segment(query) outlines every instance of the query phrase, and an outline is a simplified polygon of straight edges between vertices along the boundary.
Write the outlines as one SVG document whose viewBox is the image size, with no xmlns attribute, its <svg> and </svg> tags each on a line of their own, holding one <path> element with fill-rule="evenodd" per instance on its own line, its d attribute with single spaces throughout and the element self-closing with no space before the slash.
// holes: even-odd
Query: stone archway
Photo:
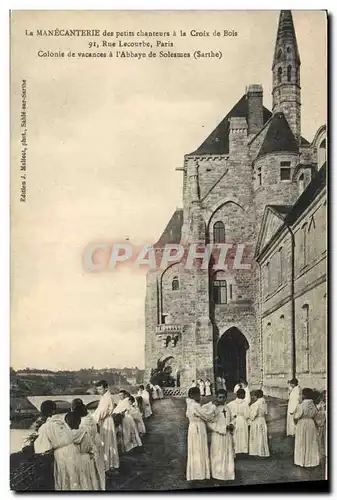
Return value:
<svg viewBox="0 0 337 500">
<path fill-rule="evenodd" d="M 241 379 L 247 379 L 246 352 L 249 348 L 249 344 L 246 338 L 237 327 L 231 327 L 223 333 L 218 342 L 217 347 L 217 357 L 215 370 L 217 375 L 223 376 L 226 381 L 226 386 L 229 391 L 233 390 L 235 384 Z"/>
</svg>

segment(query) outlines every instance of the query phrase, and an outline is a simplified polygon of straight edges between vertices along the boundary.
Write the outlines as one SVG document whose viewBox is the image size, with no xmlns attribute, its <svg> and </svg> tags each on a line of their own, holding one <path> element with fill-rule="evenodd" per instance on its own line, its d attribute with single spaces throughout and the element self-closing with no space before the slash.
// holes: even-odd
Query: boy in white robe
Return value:
<svg viewBox="0 0 337 500">
<path fill-rule="evenodd" d="M 93 413 L 93 417 L 96 423 L 99 427 L 99 432 L 104 451 L 104 457 L 105 471 L 117 471 L 119 468 L 119 458 L 116 434 L 114 421 L 112 416 L 115 405 L 113 401 L 111 393 L 108 389 L 108 385 L 106 381 L 103 380 L 96 383 L 97 390 L 101 396 L 98 407 Z"/>
<path fill-rule="evenodd" d="M 123 390 L 119 392 L 119 396 L 120 400 L 117 405 L 113 410 L 113 414 L 119 414 L 123 415 L 121 426 L 121 430 L 123 446 L 125 451 L 128 452 L 137 447 L 142 446 L 142 442 L 139 436 L 138 430 L 135 422 L 130 413 L 131 405 L 129 398 L 131 395 L 126 391 Z"/>
<path fill-rule="evenodd" d="M 159 399 L 163 399 L 164 395 L 163 394 L 162 388 L 158 385 L 155 385 L 155 389 L 156 388 Z"/>
<path fill-rule="evenodd" d="M 205 384 L 205 396 L 210 396 L 212 395 L 212 391 L 211 382 L 209 379 L 206 379 Z"/>
<path fill-rule="evenodd" d="M 305 388 L 302 394 L 302 402 L 297 407 L 294 413 L 294 422 L 296 426 L 295 436 L 294 459 L 294 464 L 303 467 L 314 467 L 319 465 L 320 459 L 317 431 L 315 421 L 318 415 L 318 411 L 313 401 L 313 392 L 311 389 Z"/>
<path fill-rule="evenodd" d="M 152 415 L 152 411 L 150 401 L 150 395 L 148 391 L 146 389 L 145 391 L 144 385 L 140 385 L 139 388 L 138 395 L 142 397 L 143 401 L 143 411 L 144 417 L 145 419 L 150 417 Z"/>
<path fill-rule="evenodd" d="M 252 398 L 253 402 L 250 408 L 249 421 L 250 421 L 249 444 L 249 455 L 255 456 L 266 457 L 270 457 L 268 442 L 267 424 L 265 418 L 267 414 L 267 405 L 265 399 L 264 399 L 262 390 L 258 390 L 252 393 Z"/>
<path fill-rule="evenodd" d="M 236 396 L 238 390 L 242 388 L 244 387 L 242 387 L 242 383 L 240 380 L 234 387 L 233 392 Z"/>
<path fill-rule="evenodd" d="M 135 424 L 136 424 L 139 435 L 140 436 L 144 435 L 146 432 L 146 430 L 141 411 L 140 410 L 138 406 L 138 404 L 136 400 L 133 396 L 129 396 L 130 407 L 128 411 L 134 420 Z"/>
<path fill-rule="evenodd" d="M 294 413 L 297 407 L 301 401 L 301 391 L 296 378 L 294 378 L 289 381 L 290 388 L 288 405 L 287 412 L 287 436 L 295 436 L 295 432 Z"/>
<path fill-rule="evenodd" d="M 248 453 L 248 441 L 249 433 L 248 428 L 249 410 L 249 406 L 245 400 L 245 393 L 244 389 L 239 389 L 236 395 L 237 395 L 236 399 L 228 404 L 228 406 L 230 409 L 232 417 L 234 421 L 235 428 L 234 435 L 234 446 L 236 454 L 244 453 Z"/>
<path fill-rule="evenodd" d="M 234 452 L 234 447 L 233 436 L 234 426 L 232 423 L 231 413 L 229 408 L 226 404 L 227 396 L 227 391 L 221 388 L 218 392 L 216 401 L 202 407 L 203 409 L 210 404 L 214 413 L 214 420 L 207 423 L 207 427 L 212 431 L 211 436 L 210 460 L 211 464 L 211 476 L 215 479 L 225 481 L 235 479 Z"/>
<path fill-rule="evenodd" d="M 188 394 L 186 415 L 189 420 L 188 434 L 187 439 L 187 452 L 188 450 L 187 460 L 186 477 L 187 481 L 192 481 L 210 479 L 210 465 L 208 448 L 207 431 L 205 421 L 211 421 L 214 417 L 214 412 L 210 412 L 202 408 L 200 404 L 200 391 L 198 387 L 189 388 Z"/>
<path fill-rule="evenodd" d="M 36 454 L 41 454 L 54 451 L 54 482 L 56 491 L 80 491 L 86 489 L 86 479 L 83 475 L 81 457 L 79 451 L 73 441 L 73 437 L 72 432 L 64 420 L 64 415 L 55 415 L 56 406 L 53 401 L 45 401 L 50 407 L 50 415 L 44 424 L 42 424 L 38 431 L 38 435 L 34 443 L 34 450 Z"/>
<path fill-rule="evenodd" d="M 205 384 L 203 380 L 201 378 L 198 382 L 198 386 L 200 391 L 200 395 L 203 396 L 205 396 Z"/>
</svg>

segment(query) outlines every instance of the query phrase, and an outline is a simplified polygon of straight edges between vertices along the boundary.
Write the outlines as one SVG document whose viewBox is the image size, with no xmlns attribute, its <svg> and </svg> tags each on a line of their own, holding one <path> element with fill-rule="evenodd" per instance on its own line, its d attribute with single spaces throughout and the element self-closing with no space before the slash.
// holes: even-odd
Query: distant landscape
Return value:
<svg viewBox="0 0 337 500">
<path fill-rule="evenodd" d="M 10 415 L 12 426 L 19 427 L 26 427 L 27 423 L 27 419 L 35 418 L 38 410 L 26 399 L 30 396 L 39 396 L 74 395 L 95 394 L 94 382 L 103 379 L 107 381 L 112 392 L 117 392 L 119 388 L 127 388 L 130 392 L 134 392 L 139 384 L 143 383 L 144 371 L 137 367 L 118 369 L 120 368 L 103 368 L 97 369 L 93 367 L 72 371 L 55 371 L 44 369 L 27 368 L 20 370 L 15 370 L 10 367 Z"/>
</svg>

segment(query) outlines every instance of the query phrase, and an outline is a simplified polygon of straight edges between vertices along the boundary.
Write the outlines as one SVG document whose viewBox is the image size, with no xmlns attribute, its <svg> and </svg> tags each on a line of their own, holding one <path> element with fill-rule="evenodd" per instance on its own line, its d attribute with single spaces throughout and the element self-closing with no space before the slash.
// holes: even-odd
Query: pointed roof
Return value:
<svg viewBox="0 0 337 500">
<path fill-rule="evenodd" d="M 300 58 L 297 43 L 295 31 L 293 21 L 292 14 L 290 10 L 281 10 L 280 14 L 276 41 L 275 45 L 274 60 L 274 64 L 277 59 L 277 54 L 279 49 L 291 45 L 294 50 L 297 62 L 300 64 Z"/>
<path fill-rule="evenodd" d="M 257 157 L 259 157 L 265 154 L 272 153 L 280 151 L 294 152 L 298 152 L 298 146 L 297 142 L 283 113 L 279 112 L 275 113 L 270 121 L 269 127 Z"/>
<path fill-rule="evenodd" d="M 206 139 L 195 151 L 188 155 L 202 155 L 206 154 L 215 155 L 229 154 L 229 123 L 231 117 L 244 117 L 248 120 L 248 105 L 247 96 L 245 93 L 231 110 Z M 267 108 L 263 107 L 263 123 L 266 123 L 272 114 Z"/>
<path fill-rule="evenodd" d="M 176 209 L 165 229 L 158 241 L 155 243 L 154 247 L 161 248 L 168 244 L 179 244 L 181 239 L 181 231 L 183 223 L 183 209 Z"/>
</svg>

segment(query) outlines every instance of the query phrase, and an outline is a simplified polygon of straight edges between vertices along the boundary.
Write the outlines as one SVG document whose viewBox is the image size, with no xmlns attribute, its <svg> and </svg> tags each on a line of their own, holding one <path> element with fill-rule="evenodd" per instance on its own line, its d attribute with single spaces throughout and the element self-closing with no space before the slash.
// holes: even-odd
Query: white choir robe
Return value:
<svg viewBox="0 0 337 500">
<path fill-rule="evenodd" d="M 294 455 L 294 464 L 303 467 L 314 467 L 319 465 L 320 459 L 317 430 L 315 423 L 318 413 L 318 411 L 312 400 L 305 400 L 297 406 L 293 417 L 299 421 L 296 425 Z"/>
<path fill-rule="evenodd" d="M 101 490 L 99 472 L 96 466 L 96 463 L 94 459 L 95 449 L 95 445 L 89 431 L 86 427 L 80 425 L 79 429 L 73 429 L 72 432 L 74 443 L 78 448 L 81 458 L 81 484 L 83 484 L 82 489 L 88 491 L 97 491 Z"/>
<path fill-rule="evenodd" d="M 230 431 L 227 430 L 227 426 L 232 423 L 231 413 L 228 405 L 220 406 L 212 405 L 214 412 L 214 418 L 213 422 L 208 422 L 207 427 L 212 431 L 211 436 L 210 461 L 211 463 L 211 474 L 212 478 L 225 481 L 235 479 L 234 448 L 233 436 Z"/>
<path fill-rule="evenodd" d="M 205 396 L 209 396 L 212 395 L 211 386 L 211 382 L 209 381 L 205 381 Z"/>
<path fill-rule="evenodd" d="M 268 442 L 268 435 L 267 426 L 265 418 L 267 414 L 267 406 L 266 402 L 264 398 L 260 398 L 250 406 L 250 410 L 249 419 L 250 423 L 249 442 L 249 454 L 255 456 L 268 457 L 270 456 Z"/>
<path fill-rule="evenodd" d="M 318 413 L 315 419 L 315 420 L 317 427 L 318 442 L 320 457 L 321 459 L 325 457 L 326 453 L 326 406 L 322 400 L 317 406 Z"/>
<path fill-rule="evenodd" d="M 242 389 L 246 390 L 245 391 L 245 398 L 244 400 L 249 406 L 251 402 L 251 396 L 249 387 L 248 386 Z"/>
<path fill-rule="evenodd" d="M 300 404 L 301 400 L 301 390 L 299 386 L 296 386 L 290 390 L 287 412 L 287 435 L 290 436 L 294 436 L 295 434 L 295 426 L 293 418 L 294 418 L 293 415 L 298 405 Z"/>
<path fill-rule="evenodd" d="M 215 417 L 211 412 L 206 410 L 198 403 L 191 399 L 187 399 L 186 402 L 187 406 L 186 415 L 189 420 L 188 434 L 187 439 L 187 448 L 188 454 L 187 458 L 186 479 L 189 481 L 210 479 L 210 465 L 208 448 L 207 431 L 205 421 L 211 421 Z"/>
<path fill-rule="evenodd" d="M 134 420 L 135 423 L 137 427 L 138 432 L 140 436 L 145 434 L 146 433 L 146 429 L 141 412 L 137 404 L 137 401 L 130 406 L 129 411 L 130 414 Z"/>
<path fill-rule="evenodd" d="M 159 399 L 163 399 L 164 395 L 163 394 L 162 388 L 158 385 L 154 386 L 156 387 Z"/>
<path fill-rule="evenodd" d="M 115 406 L 110 391 L 106 391 L 102 396 L 96 409 L 93 414 L 94 421 L 99 425 L 101 442 L 104 449 L 104 457 L 105 471 L 112 469 L 119 469 L 119 458 L 116 434 L 115 426 L 112 414 Z"/>
<path fill-rule="evenodd" d="M 156 386 L 155 386 L 151 384 L 150 383 L 150 388 L 152 391 L 152 399 L 154 400 L 159 399 L 158 391 L 157 390 Z"/>
<path fill-rule="evenodd" d="M 86 490 L 86 482 L 82 472 L 82 465 L 81 456 L 78 449 L 74 444 L 72 432 L 64 420 L 64 415 L 55 415 L 51 417 L 39 428 L 38 435 L 34 443 L 34 450 L 36 454 L 45 453 L 54 449 L 54 476 L 55 490 L 59 491 Z"/>
<path fill-rule="evenodd" d="M 130 402 L 128 398 L 123 398 L 125 399 L 119 401 L 116 407 L 114 408 L 113 413 L 116 414 L 124 413 L 121 426 L 123 446 L 125 451 L 128 452 L 134 448 L 138 446 L 142 446 L 142 442 L 139 436 L 138 430 L 136 424 L 129 411 L 131 407 Z"/>
<path fill-rule="evenodd" d="M 93 456 L 99 478 L 100 490 L 105 490 L 106 484 L 104 460 L 104 448 L 101 441 L 100 436 L 97 429 L 97 425 L 92 415 L 89 412 L 87 415 L 81 418 L 81 422 L 80 427 L 85 428 L 91 437 L 93 441 L 94 445 L 94 456 Z"/>
<path fill-rule="evenodd" d="M 144 418 L 147 418 L 151 416 L 152 415 L 152 411 L 150 401 L 150 396 L 147 390 L 143 389 L 145 390 L 139 390 L 138 395 L 142 397 L 143 401 L 143 408 Z"/>
<path fill-rule="evenodd" d="M 248 453 L 248 440 L 249 434 L 248 429 L 249 409 L 249 405 L 243 400 L 237 398 L 233 401 L 226 405 L 230 408 L 231 414 L 235 424 L 234 439 L 234 446 L 236 454 L 241 453 Z"/>
<path fill-rule="evenodd" d="M 205 383 L 203 381 L 199 381 L 198 384 L 199 389 L 200 391 L 200 395 L 203 396 L 205 395 Z"/>
</svg>

